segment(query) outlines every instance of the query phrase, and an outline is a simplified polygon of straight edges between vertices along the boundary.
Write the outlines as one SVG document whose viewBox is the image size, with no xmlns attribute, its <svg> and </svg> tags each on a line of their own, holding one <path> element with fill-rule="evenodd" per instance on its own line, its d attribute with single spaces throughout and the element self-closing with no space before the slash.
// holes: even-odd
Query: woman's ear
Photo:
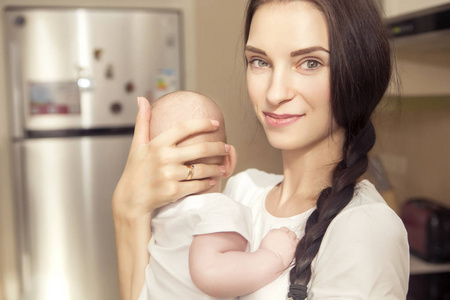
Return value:
<svg viewBox="0 0 450 300">
<path fill-rule="evenodd" d="M 230 145 L 230 149 L 227 156 L 226 155 L 223 164 L 225 166 L 226 170 L 223 174 L 222 177 L 225 178 L 230 176 L 233 172 L 235 168 L 237 161 L 237 153 L 234 147 Z"/>
</svg>

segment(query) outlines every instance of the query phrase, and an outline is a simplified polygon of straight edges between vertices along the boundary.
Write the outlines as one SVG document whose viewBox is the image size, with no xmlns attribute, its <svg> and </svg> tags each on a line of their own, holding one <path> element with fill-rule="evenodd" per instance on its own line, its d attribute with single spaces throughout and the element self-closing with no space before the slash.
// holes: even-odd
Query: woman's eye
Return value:
<svg viewBox="0 0 450 300">
<path fill-rule="evenodd" d="M 265 68 L 269 67 L 269 64 L 266 62 L 260 59 L 254 59 L 250 61 L 250 65 L 253 67 L 260 68 Z"/>
<path fill-rule="evenodd" d="M 301 64 L 301 68 L 308 70 L 314 70 L 321 66 L 321 65 L 322 64 L 315 60 L 308 60 Z"/>
</svg>

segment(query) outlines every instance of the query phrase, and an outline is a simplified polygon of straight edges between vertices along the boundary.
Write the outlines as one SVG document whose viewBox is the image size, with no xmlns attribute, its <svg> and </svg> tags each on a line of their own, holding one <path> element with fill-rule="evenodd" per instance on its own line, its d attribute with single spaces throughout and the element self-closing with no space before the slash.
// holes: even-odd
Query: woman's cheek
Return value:
<svg viewBox="0 0 450 300">
<path fill-rule="evenodd" d="M 247 88 L 250 99 L 254 108 L 255 108 L 255 101 L 257 92 L 256 89 L 256 85 L 255 85 L 253 76 L 251 74 L 247 74 Z"/>
<path fill-rule="evenodd" d="M 265 92 L 264 94 L 266 82 L 265 81 L 265 76 L 261 74 L 253 74 L 249 73 L 251 74 L 247 74 L 247 87 L 249 95 L 250 98 L 255 109 L 256 109 L 255 105 L 257 105 L 257 104 L 265 99 Z"/>
</svg>

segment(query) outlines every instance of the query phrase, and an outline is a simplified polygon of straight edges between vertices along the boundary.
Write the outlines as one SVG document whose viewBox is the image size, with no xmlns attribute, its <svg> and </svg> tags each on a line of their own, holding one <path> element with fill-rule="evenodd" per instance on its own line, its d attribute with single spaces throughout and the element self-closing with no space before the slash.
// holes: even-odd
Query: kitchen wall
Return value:
<svg viewBox="0 0 450 300">
<path fill-rule="evenodd" d="M 450 186 L 447 181 L 450 176 L 450 161 L 449 157 L 450 149 L 450 96 L 446 96 L 426 97 L 405 97 L 400 100 L 402 108 L 397 111 L 379 112 L 374 119 L 377 130 L 378 138 L 373 154 L 379 156 L 383 164 L 395 195 L 400 204 L 413 197 L 423 197 L 431 199 L 450 208 Z M 399 101 L 391 98 L 390 101 Z"/>
<path fill-rule="evenodd" d="M 392 90 L 374 119 L 378 133 L 378 141 L 373 153 L 381 158 L 397 199 L 401 203 L 412 197 L 425 197 L 450 207 L 450 186 L 447 181 L 450 176 L 450 60 L 450 47 L 441 43 L 439 48 L 428 45 L 426 49 L 414 45 L 407 47 L 399 46 L 396 52 L 398 83 Z"/>
<path fill-rule="evenodd" d="M 242 21 L 246 0 L 99 0 L 0 0 L 0 10 L 7 6 L 56 6 L 109 7 L 172 7 L 184 10 L 184 21 L 186 88 L 201 92 L 214 98 L 224 110 L 228 135 L 228 142 L 236 147 L 239 155 L 237 171 L 253 166 L 273 172 L 281 172 L 281 162 L 279 152 L 269 147 L 262 131 L 258 126 L 248 101 L 245 88 L 241 38 L 242 28 Z M 11 172 L 8 109 L 8 98 L 6 90 L 7 80 L 5 73 L 6 62 L 4 44 L 3 14 L 0 18 L 0 208 L 0 300 L 16 300 L 19 287 L 18 278 L 13 220 L 13 204 Z"/>
<path fill-rule="evenodd" d="M 238 160 L 237 172 L 250 167 L 257 167 L 267 171 L 280 173 L 282 171 L 280 153 L 269 145 L 262 130 L 255 116 L 247 96 L 245 81 L 245 72 L 243 56 L 243 15 L 247 0 L 224 1 L 196 0 L 197 24 L 196 28 L 198 61 L 197 66 L 197 86 L 198 90 L 212 97 L 218 102 L 224 111 L 228 136 L 228 142 L 237 148 Z"/>
</svg>

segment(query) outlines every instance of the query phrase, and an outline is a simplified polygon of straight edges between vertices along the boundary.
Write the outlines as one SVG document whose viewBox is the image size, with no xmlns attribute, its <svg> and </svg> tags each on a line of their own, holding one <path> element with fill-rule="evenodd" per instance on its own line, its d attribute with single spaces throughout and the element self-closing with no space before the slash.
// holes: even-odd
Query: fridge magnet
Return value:
<svg viewBox="0 0 450 300">
<path fill-rule="evenodd" d="M 135 91 L 135 86 L 133 82 L 131 81 L 130 81 L 126 83 L 125 88 L 125 89 L 127 93 L 131 93 Z"/>
<path fill-rule="evenodd" d="M 174 69 L 165 68 L 161 68 L 156 75 L 156 85 L 155 89 L 154 96 L 155 99 L 160 97 L 168 93 L 173 92 L 179 89 L 178 84 L 178 82 L 176 72 Z"/>
<path fill-rule="evenodd" d="M 80 114 L 80 96 L 77 82 L 29 82 L 29 107 L 31 115 L 66 114 Z"/>
<path fill-rule="evenodd" d="M 114 77 L 114 71 L 113 66 L 112 64 L 108 64 L 106 68 L 105 77 L 108 79 L 113 79 Z"/>
<path fill-rule="evenodd" d="M 94 57 L 98 62 L 101 58 L 103 53 L 103 50 L 99 48 L 95 48 L 97 49 L 94 49 Z"/>
</svg>

